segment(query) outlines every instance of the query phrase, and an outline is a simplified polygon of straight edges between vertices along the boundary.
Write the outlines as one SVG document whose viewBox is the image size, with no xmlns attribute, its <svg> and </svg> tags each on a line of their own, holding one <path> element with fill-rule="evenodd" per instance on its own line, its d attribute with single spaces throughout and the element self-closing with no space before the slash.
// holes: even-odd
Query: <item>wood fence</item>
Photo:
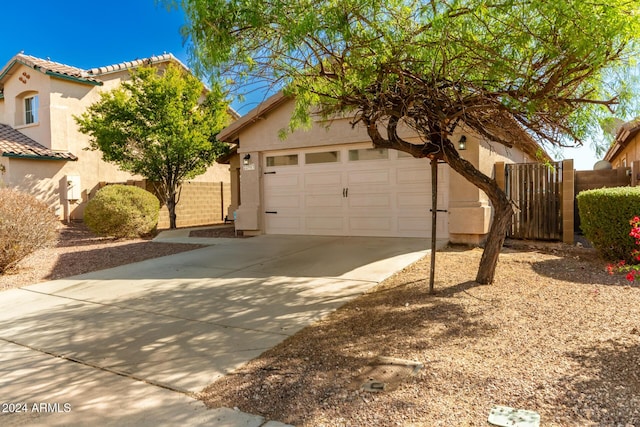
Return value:
<svg viewBox="0 0 640 427">
<path fill-rule="evenodd" d="M 539 240 L 563 240 L 562 189 L 562 162 L 555 162 L 550 164 L 527 163 L 523 164 L 511 164 L 505 165 L 505 183 L 507 195 L 517 208 L 513 216 L 511 225 L 507 235 L 513 238 Z"/>
</svg>

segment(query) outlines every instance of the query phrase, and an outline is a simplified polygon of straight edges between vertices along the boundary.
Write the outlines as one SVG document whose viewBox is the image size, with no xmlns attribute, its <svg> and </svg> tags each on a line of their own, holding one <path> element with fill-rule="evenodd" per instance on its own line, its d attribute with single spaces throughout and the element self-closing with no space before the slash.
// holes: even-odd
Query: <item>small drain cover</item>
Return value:
<svg viewBox="0 0 640 427">
<path fill-rule="evenodd" d="M 505 406 L 500 406 L 496 405 L 491 410 L 488 419 L 489 423 L 497 426 L 506 427 L 539 427 L 540 423 L 540 415 L 533 411 L 512 408 Z"/>
<path fill-rule="evenodd" d="M 419 362 L 387 357 L 379 357 L 359 375 L 354 379 L 353 383 L 363 391 L 372 392 L 378 392 L 389 391 L 397 388 L 399 384 L 407 378 L 417 373 L 424 365 Z"/>
</svg>

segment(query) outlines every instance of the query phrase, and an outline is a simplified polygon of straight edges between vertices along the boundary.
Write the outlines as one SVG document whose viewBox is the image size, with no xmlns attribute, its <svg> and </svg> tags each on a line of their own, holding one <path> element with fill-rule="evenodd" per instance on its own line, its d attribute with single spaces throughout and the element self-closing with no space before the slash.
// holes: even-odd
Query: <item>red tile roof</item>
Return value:
<svg viewBox="0 0 640 427">
<path fill-rule="evenodd" d="M 70 152 L 58 152 L 47 148 L 15 129 L 7 125 L 0 124 L 0 155 L 6 157 L 12 157 L 36 159 L 49 160 L 70 160 L 74 161 L 78 158 Z"/>
<path fill-rule="evenodd" d="M 99 80 L 94 78 L 86 71 L 79 68 L 70 66 L 56 62 L 47 59 L 43 59 L 21 53 L 16 55 L 0 74 L 0 77 L 9 72 L 15 63 L 21 63 L 29 67 L 47 74 L 59 77 L 72 79 L 98 85 L 103 83 Z"/>
<path fill-rule="evenodd" d="M 94 76 L 136 68 L 142 66 L 146 66 L 158 63 L 167 62 L 173 62 L 179 65 L 183 68 L 188 71 L 188 67 L 185 65 L 173 55 L 169 53 L 165 53 L 162 55 L 158 55 L 143 59 L 139 59 L 106 66 L 98 67 L 87 70 L 87 74 Z"/>
<path fill-rule="evenodd" d="M 53 61 L 19 53 L 0 71 L 0 81 L 7 75 L 11 75 L 11 69 L 18 63 L 23 64 L 33 69 L 58 78 L 68 79 L 95 85 L 102 85 L 101 75 L 108 74 L 113 72 L 124 71 L 142 66 L 166 62 L 174 62 L 189 72 L 187 67 L 173 55 L 169 53 L 150 57 L 151 58 L 139 59 L 90 69 L 86 70 Z"/>
</svg>

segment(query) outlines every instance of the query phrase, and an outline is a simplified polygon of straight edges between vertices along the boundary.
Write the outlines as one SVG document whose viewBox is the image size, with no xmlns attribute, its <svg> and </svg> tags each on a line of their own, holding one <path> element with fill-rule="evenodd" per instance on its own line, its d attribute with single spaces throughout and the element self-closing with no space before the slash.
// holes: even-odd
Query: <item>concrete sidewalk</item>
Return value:
<svg viewBox="0 0 640 427">
<path fill-rule="evenodd" d="M 213 246 L 174 255 L 0 293 L 0 394 L 5 404 L 26 404 L 24 413 L 0 413 L 0 425 L 155 425 L 277 426 L 282 424 L 230 409 L 208 410 L 193 396 L 205 387 L 376 284 L 393 273 L 425 255 L 428 242 L 423 239 L 355 238 L 304 236 L 259 236 L 249 239 L 212 239 Z"/>
</svg>

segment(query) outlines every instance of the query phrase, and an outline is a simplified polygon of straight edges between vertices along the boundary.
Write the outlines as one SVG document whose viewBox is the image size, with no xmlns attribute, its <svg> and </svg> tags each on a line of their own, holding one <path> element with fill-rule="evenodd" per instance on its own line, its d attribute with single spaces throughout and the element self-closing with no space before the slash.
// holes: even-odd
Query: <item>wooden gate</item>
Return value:
<svg viewBox="0 0 640 427">
<path fill-rule="evenodd" d="M 516 207 L 512 220 L 511 226 L 507 233 L 508 237 L 521 239 L 544 240 L 562 240 L 562 161 L 548 164 L 529 163 L 521 164 L 506 164 L 505 181 L 507 195 Z"/>
</svg>

